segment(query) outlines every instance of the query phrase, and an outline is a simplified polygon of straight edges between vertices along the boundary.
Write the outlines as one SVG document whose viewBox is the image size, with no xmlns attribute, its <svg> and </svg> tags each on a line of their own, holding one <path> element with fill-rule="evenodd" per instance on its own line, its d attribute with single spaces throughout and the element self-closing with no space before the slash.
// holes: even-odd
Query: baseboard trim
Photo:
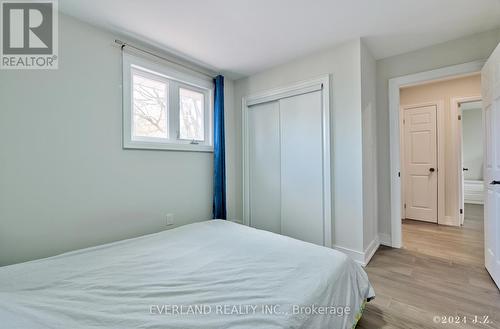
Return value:
<svg viewBox="0 0 500 329">
<path fill-rule="evenodd" d="M 351 258 L 356 262 L 365 268 L 375 253 L 378 249 L 380 245 L 379 238 L 377 235 L 363 252 L 357 251 L 352 249 L 336 245 L 333 248 L 345 254 Z"/>
<path fill-rule="evenodd" d="M 334 249 L 335 249 L 341 252 L 342 252 L 351 258 L 356 262 L 363 266 L 364 262 L 364 253 L 348 248 L 343 247 L 336 245 L 335 244 Z"/>
<path fill-rule="evenodd" d="M 365 250 L 364 255 L 364 265 L 361 266 L 367 266 L 370 261 L 375 253 L 378 249 L 380 245 L 379 236 L 375 236 L 375 237 Z"/>
</svg>

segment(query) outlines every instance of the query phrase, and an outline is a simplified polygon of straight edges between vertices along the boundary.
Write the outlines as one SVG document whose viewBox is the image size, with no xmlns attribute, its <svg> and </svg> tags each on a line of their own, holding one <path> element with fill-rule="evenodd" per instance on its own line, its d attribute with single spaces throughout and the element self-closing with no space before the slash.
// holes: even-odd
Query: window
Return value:
<svg viewBox="0 0 500 329">
<path fill-rule="evenodd" d="M 168 82 L 148 77 L 147 75 L 137 70 L 133 70 L 132 79 L 133 93 L 132 91 L 133 118 L 132 133 L 133 139 L 146 138 L 159 138 L 168 139 L 168 93 Z"/>
<path fill-rule="evenodd" d="M 207 78 L 202 78 L 177 71 L 171 66 L 152 61 L 129 53 L 123 53 L 123 104 L 124 114 L 123 125 L 124 148 L 143 149 L 153 149 L 195 151 L 212 151 L 212 114 L 213 82 Z"/>
<path fill-rule="evenodd" d="M 180 139 L 200 141 L 204 141 L 204 110 L 203 112 L 204 104 L 204 95 L 201 93 L 187 89 L 181 88 L 179 89 L 180 99 L 180 129 L 179 127 L 180 135 Z"/>
</svg>

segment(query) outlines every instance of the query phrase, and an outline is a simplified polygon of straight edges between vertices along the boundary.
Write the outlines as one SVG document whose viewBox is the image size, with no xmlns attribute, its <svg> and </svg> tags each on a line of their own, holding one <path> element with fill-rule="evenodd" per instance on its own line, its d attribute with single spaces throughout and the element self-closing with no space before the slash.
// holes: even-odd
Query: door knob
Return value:
<svg viewBox="0 0 500 329">
<path fill-rule="evenodd" d="M 469 168 L 463 168 L 463 171 L 469 171 Z"/>
<path fill-rule="evenodd" d="M 435 170 L 435 168 L 430 168 L 429 170 L 430 172 L 434 172 Z"/>
<path fill-rule="evenodd" d="M 500 185 L 500 181 L 496 180 L 494 180 L 489 184 L 494 185 Z"/>
</svg>

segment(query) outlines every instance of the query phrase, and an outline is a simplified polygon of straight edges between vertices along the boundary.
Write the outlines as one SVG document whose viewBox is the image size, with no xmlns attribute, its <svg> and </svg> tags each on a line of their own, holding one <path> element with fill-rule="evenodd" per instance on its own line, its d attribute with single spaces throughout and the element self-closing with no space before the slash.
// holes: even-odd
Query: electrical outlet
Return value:
<svg viewBox="0 0 500 329">
<path fill-rule="evenodd" d="M 174 215 L 172 214 L 167 214 L 166 217 L 166 225 L 169 226 L 173 225 L 174 223 Z"/>
</svg>

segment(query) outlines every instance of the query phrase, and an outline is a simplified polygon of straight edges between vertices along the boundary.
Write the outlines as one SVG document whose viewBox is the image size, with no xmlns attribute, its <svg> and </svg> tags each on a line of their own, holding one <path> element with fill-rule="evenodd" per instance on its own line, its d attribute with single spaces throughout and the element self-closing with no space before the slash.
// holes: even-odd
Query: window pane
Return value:
<svg viewBox="0 0 500 329">
<path fill-rule="evenodd" d="M 180 102 L 179 119 L 180 127 L 179 138 L 181 139 L 203 141 L 204 139 L 204 95 L 203 93 L 181 88 L 179 90 Z"/>
<path fill-rule="evenodd" d="M 133 120 L 132 137 L 168 138 L 167 121 L 167 103 L 168 87 L 167 83 L 147 78 L 137 74 L 133 74 Z"/>
</svg>

